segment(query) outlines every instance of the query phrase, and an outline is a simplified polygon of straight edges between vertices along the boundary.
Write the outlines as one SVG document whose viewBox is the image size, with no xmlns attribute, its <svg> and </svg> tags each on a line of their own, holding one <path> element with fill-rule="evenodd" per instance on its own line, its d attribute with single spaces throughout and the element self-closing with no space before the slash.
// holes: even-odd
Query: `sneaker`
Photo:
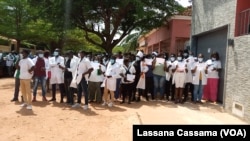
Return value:
<svg viewBox="0 0 250 141">
<path fill-rule="evenodd" d="M 31 110 L 32 110 L 32 106 L 31 105 L 27 105 L 26 109 Z"/>
<path fill-rule="evenodd" d="M 114 106 L 113 105 L 113 103 L 111 102 L 107 105 L 110 107 Z"/>
<path fill-rule="evenodd" d="M 24 107 L 28 105 L 25 103 L 24 103 L 20 105 L 20 107 Z"/>
<path fill-rule="evenodd" d="M 108 103 L 105 102 L 101 105 L 104 106 Z"/>
<path fill-rule="evenodd" d="M 78 103 L 74 103 L 76 104 L 72 105 L 72 108 L 77 108 L 82 106 Z"/>
<path fill-rule="evenodd" d="M 84 105 L 83 108 L 85 110 L 89 109 L 88 108 L 88 105 Z"/>
</svg>

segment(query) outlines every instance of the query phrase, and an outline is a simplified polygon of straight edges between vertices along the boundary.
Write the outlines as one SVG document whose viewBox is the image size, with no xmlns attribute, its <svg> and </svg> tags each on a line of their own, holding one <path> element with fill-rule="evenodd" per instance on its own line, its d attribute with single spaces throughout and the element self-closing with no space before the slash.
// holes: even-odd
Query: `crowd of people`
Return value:
<svg viewBox="0 0 250 141">
<path fill-rule="evenodd" d="M 60 103 L 66 103 L 73 108 L 81 107 L 85 110 L 89 108 L 89 103 L 95 102 L 104 106 L 112 107 L 115 103 L 120 102 L 120 104 L 138 102 L 143 98 L 147 101 L 163 100 L 172 101 L 176 104 L 180 103 L 182 104 L 188 100 L 194 103 L 203 103 L 202 100 L 216 102 L 217 98 L 219 82 L 219 72 L 221 69 L 221 63 L 217 52 L 212 53 L 210 58 L 205 60 L 203 54 L 199 54 L 195 57 L 189 50 L 180 51 L 176 54 L 159 53 L 155 52 L 147 54 L 139 50 L 136 54 L 128 53 L 119 53 L 110 55 L 102 53 L 98 54 L 89 53 L 84 51 L 80 51 L 76 53 L 71 50 L 67 50 L 63 54 L 60 49 L 55 49 L 53 53 L 46 51 L 38 50 L 34 58 L 29 57 L 29 50 L 23 50 L 18 59 L 14 62 L 15 70 L 14 76 L 15 78 L 15 86 L 14 97 L 10 101 L 18 101 L 19 93 L 19 87 L 21 92 L 23 104 L 21 106 L 32 110 L 32 102 L 38 101 L 37 92 L 39 84 L 41 84 L 42 96 L 42 101 L 56 101 L 56 91 L 59 90 L 60 94 Z M 47 100 L 46 95 L 51 90 L 51 99 Z M 82 105 L 82 98 L 84 98 L 84 102 Z"/>
</svg>

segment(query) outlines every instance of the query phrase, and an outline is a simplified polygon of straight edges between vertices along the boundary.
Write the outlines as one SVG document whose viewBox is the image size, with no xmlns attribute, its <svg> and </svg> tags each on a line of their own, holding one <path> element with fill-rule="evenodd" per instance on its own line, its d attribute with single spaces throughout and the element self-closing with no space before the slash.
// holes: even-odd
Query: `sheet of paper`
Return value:
<svg viewBox="0 0 250 141">
<path fill-rule="evenodd" d="M 152 65 L 152 63 L 153 59 L 149 59 L 145 58 L 145 63 L 148 65 Z"/>
<path fill-rule="evenodd" d="M 160 58 L 156 58 L 156 64 L 164 64 L 165 60 L 166 59 Z"/>
<path fill-rule="evenodd" d="M 91 66 L 95 69 L 98 69 L 100 64 L 99 63 L 91 62 Z"/>
<path fill-rule="evenodd" d="M 130 81 L 134 81 L 135 77 L 135 75 L 129 74 L 127 74 L 127 80 Z"/>
<path fill-rule="evenodd" d="M 120 64 L 120 65 L 124 65 L 123 64 L 124 59 L 116 59 L 116 62 Z"/>
</svg>

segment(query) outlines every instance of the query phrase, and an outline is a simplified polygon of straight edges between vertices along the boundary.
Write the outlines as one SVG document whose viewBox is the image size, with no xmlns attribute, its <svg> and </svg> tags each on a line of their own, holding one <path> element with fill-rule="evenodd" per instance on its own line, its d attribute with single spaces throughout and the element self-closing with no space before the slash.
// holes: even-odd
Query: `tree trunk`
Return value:
<svg viewBox="0 0 250 141">
<path fill-rule="evenodd" d="M 20 50 L 21 40 L 20 39 L 15 40 L 17 41 L 16 48 L 15 50 L 18 54 Z"/>
</svg>

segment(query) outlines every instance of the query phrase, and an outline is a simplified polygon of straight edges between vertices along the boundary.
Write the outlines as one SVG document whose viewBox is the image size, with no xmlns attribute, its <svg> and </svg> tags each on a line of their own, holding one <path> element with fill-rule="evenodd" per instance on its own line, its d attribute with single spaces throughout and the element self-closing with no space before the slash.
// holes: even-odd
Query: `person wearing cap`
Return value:
<svg viewBox="0 0 250 141">
<path fill-rule="evenodd" d="M 43 101 L 47 101 L 45 94 L 46 96 L 46 68 L 47 70 L 46 65 L 48 68 L 48 64 L 45 64 L 49 62 L 45 62 L 44 57 L 43 51 L 42 50 L 38 50 L 37 55 L 38 56 L 33 59 L 32 59 L 35 65 L 34 72 L 34 77 L 33 81 L 34 79 L 33 94 L 33 98 L 32 102 L 36 102 L 37 101 L 36 98 L 38 85 L 39 81 L 41 83 L 42 91 L 42 99 Z"/>
<path fill-rule="evenodd" d="M 20 104 L 21 107 L 27 106 L 26 108 L 31 110 L 32 109 L 31 100 L 32 95 L 31 94 L 31 79 L 33 76 L 34 64 L 32 60 L 28 57 L 29 53 L 29 51 L 27 50 L 23 50 L 22 52 L 23 56 L 23 60 L 22 58 L 17 65 L 17 69 L 20 69 L 20 77 L 19 75 L 20 81 L 20 85 L 21 91 L 23 98 L 24 102 L 21 106 Z"/>
<path fill-rule="evenodd" d="M 53 57 L 50 57 L 49 60 L 49 64 L 51 71 L 51 76 L 50 83 L 52 86 L 52 98 L 48 101 L 56 101 L 56 85 L 59 85 L 60 95 L 61 96 L 60 103 L 63 103 L 64 91 L 65 91 L 64 82 L 64 57 L 60 56 L 60 51 L 58 48 L 54 50 Z"/>
</svg>

